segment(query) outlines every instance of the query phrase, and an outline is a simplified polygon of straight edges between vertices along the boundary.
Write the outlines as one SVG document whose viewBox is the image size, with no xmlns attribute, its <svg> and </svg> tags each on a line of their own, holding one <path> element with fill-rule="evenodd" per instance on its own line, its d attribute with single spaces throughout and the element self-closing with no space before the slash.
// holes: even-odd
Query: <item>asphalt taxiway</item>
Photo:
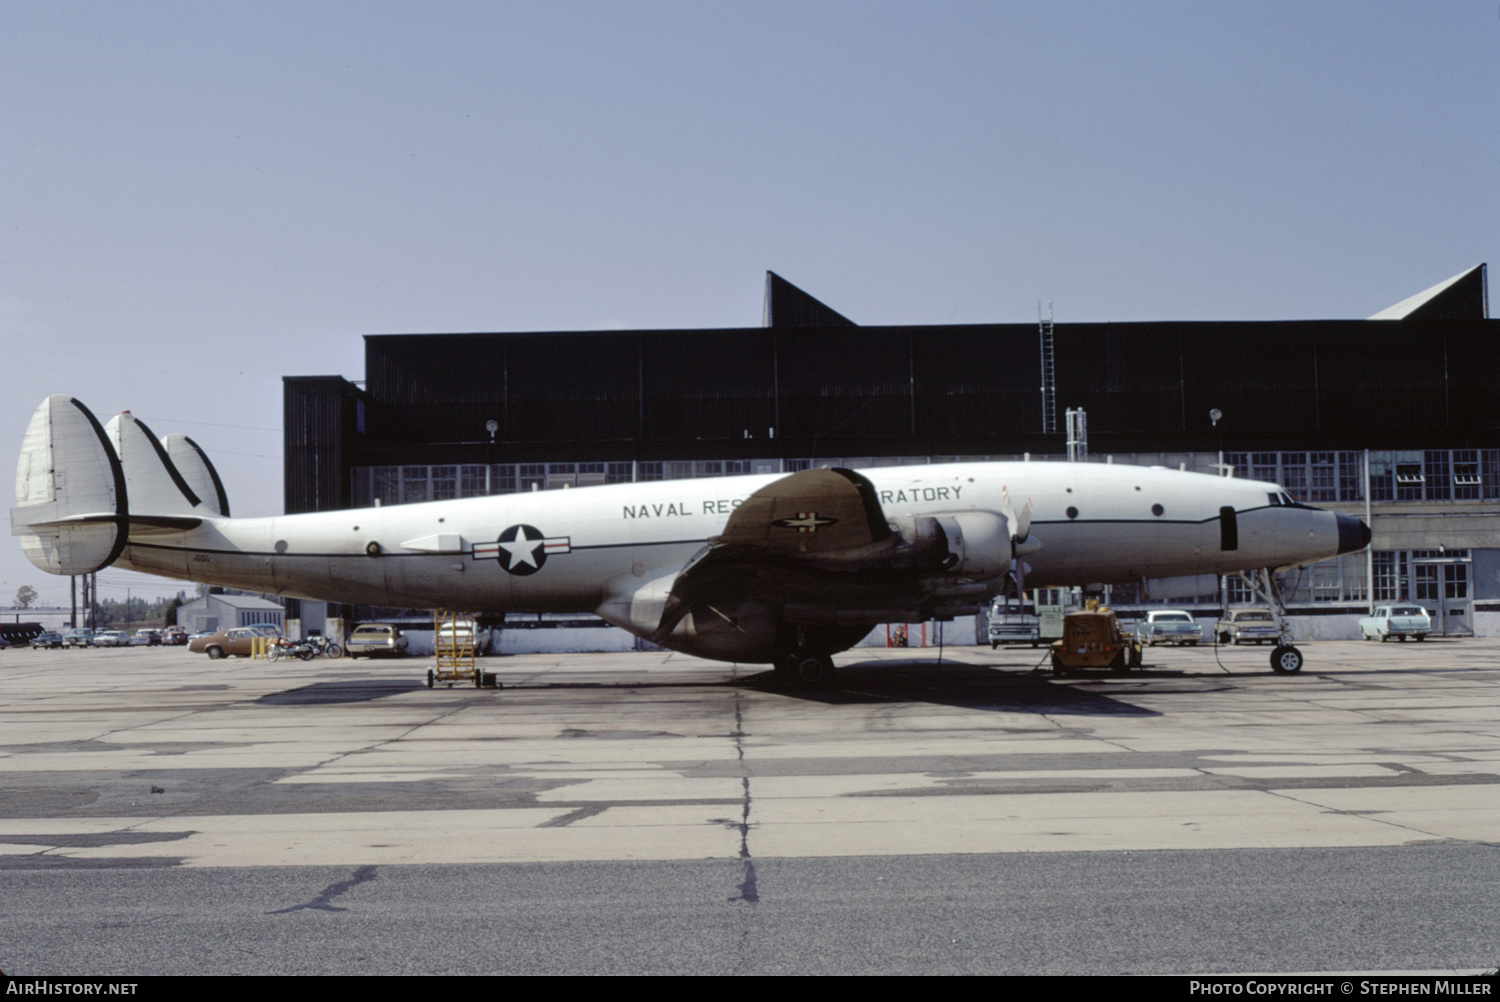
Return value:
<svg viewBox="0 0 1500 1002">
<path fill-rule="evenodd" d="M 486 660 L 505 688 L 424 688 L 424 661 L 210 661 L 178 649 L 0 652 L 0 966 L 7 974 L 700 972 L 705 973 L 1199 973 L 1253 971 L 1491 969 L 1500 950 L 1500 640 L 1470 639 L 1394 644 L 1309 643 L 1303 674 L 1272 675 L 1264 648 L 1152 650 L 1143 674 L 1059 677 L 1031 671 L 1042 653 L 1026 648 L 846 652 L 835 687 L 816 693 L 780 693 L 762 670 L 665 654 L 531 655 Z"/>
</svg>

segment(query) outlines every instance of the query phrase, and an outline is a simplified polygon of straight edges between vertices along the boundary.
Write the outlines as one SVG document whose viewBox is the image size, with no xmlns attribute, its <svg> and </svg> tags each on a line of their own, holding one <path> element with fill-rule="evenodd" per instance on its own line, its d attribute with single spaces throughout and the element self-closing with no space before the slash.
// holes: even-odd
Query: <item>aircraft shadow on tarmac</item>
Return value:
<svg viewBox="0 0 1500 1002">
<path fill-rule="evenodd" d="M 786 695 L 833 705 L 916 702 L 993 712 L 1044 713 L 1052 712 L 1077 715 L 1155 716 L 1159 713 L 1078 686 L 1059 684 L 1050 674 L 998 670 L 991 666 L 949 661 L 915 660 L 908 662 L 873 661 L 840 666 L 831 684 L 823 690 L 787 690 Z M 770 671 L 741 680 L 740 685 L 774 691 L 780 686 Z"/>
<path fill-rule="evenodd" d="M 271 705 L 305 705 L 351 703 L 358 703 L 400 694 L 424 687 L 424 683 L 418 679 L 386 679 L 357 679 L 321 682 L 265 695 L 257 699 L 255 703 Z"/>
<path fill-rule="evenodd" d="M 998 670 L 991 666 L 949 661 L 915 660 L 908 662 L 873 661 L 841 666 L 829 687 L 813 690 L 784 688 L 772 672 L 765 671 L 731 680 L 694 681 L 657 678 L 647 681 L 637 677 L 614 682 L 546 682 L 516 687 L 528 689 L 580 688 L 633 690 L 661 687 L 742 687 L 830 705 L 850 705 L 906 702 L 927 703 L 988 712 L 1059 713 L 1078 715 L 1156 716 L 1161 714 L 1079 686 L 1060 684 L 1049 674 Z M 270 705 L 318 705 L 366 702 L 425 688 L 421 679 L 376 678 L 320 682 L 263 696 L 255 702 Z"/>
</svg>

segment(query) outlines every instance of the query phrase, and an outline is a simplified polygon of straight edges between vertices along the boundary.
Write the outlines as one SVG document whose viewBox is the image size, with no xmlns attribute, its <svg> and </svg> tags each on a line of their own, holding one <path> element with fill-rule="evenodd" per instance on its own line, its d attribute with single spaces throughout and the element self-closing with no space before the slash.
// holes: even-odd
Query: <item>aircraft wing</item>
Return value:
<svg viewBox="0 0 1500 1002">
<path fill-rule="evenodd" d="M 857 472 L 841 469 L 804 470 L 773 482 L 750 495 L 730 516 L 722 534 L 697 553 L 678 575 L 667 598 L 655 636 L 664 639 L 695 606 L 732 622 L 730 609 L 747 600 L 782 608 L 835 597 L 827 593 L 833 587 L 845 599 L 850 585 L 858 592 L 874 583 L 857 583 L 851 573 L 867 567 L 896 546 L 897 539 L 880 507 L 874 486 Z"/>
</svg>

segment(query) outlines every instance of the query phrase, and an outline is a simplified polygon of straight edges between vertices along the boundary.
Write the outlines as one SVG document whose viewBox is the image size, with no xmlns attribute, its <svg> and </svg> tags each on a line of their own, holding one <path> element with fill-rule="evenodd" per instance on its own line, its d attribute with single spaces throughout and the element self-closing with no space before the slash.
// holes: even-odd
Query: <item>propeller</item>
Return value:
<svg viewBox="0 0 1500 1002">
<path fill-rule="evenodd" d="M 1029 541 L 1029 527 L 1034 511 L 1033 501 L 1029 497 L 1019 514 L 1015 509 L 1007 486 L 1002 486 L 1002 513 L 1011 532 L 1010 540 L 1012 552 L 1011 566 L 1009 576 L 1014 582 L 1017 597 L 1023 601 L 1025 592 L 1024 579 L 1029 566 L 1020 558 L 1023 546 Z M 1034 542 L 1031 546 L 1025 548 L 1025 552 L 1033 552 L 1039 544 Z"/>
</svg>

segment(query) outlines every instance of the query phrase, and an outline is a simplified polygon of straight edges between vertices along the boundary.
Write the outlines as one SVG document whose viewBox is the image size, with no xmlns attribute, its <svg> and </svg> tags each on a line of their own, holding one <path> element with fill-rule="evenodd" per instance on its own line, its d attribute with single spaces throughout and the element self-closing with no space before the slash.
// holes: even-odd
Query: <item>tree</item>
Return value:
<svg viewBox="0 0 1500 1002">
<path fill-rule="evenodd" d="M 28 608 L 37 599 L 37 592 L 29 585 L 22 585 L 18 590 L 15 597 L 15 607 L 22 609 Z"/>
</svg>

